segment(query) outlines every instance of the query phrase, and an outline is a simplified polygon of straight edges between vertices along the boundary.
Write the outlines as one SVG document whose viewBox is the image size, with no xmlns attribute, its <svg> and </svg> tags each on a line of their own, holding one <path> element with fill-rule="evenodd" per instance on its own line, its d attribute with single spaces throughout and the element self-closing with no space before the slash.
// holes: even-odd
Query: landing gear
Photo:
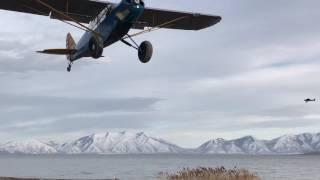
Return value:
<svg viewBox="0 0 320 180">
<path fill-rule="evenodd" d="M 135 44 L 133 45 L 124 39 L 121 39 L 122 42 L 130 47 L 131 47 L 137 50 L 138 51 L 138 55 L 140 62 L 144 63 L 148 63 L 151 59 L 153 54 L 153 48 L 152 44 L 148 41 L 145 41 L 140 44 L 140 46 L 130 37 L 132 36 L 127 35 L 127 39 L 128 38 Z"/>
<path fill-rule="evenodd" d="M 67 68 L 67 72 L 71 72 L 72 64 L 72 62 L 69 62 L 69 64 Z"/>
<path fill-rule="evenodd" d="M 148 63 L 151 59 L 153 52 L 153 48 L 152 44 L 148 41 L 144 41 L 144 43 L 143 41 L 139 47 L 138 51 L 138 55 L 139 59 L 142 63 Z"/>
</svg>

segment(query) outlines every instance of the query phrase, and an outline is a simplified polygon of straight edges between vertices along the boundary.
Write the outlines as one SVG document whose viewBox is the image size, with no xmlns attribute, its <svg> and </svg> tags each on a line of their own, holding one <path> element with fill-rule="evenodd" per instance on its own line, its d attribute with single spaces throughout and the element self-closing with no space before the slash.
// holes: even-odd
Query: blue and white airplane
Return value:
<svg viewBox="0 0 320 180">
<path fill-rule="evenodd" d="M 5 10 L 48 16 L 53 19 L 57 19 L 71 25 L 86 31 L 78 43 L 75 42 L 70 33 L 68 33 L 66 41 L 66 49 L 48 49 L 37 52 L 42 53 L 60 55 L 66 55 L 69 62 L 67 70 L 69 72 L 74 61 L 84 57 L 91 57 L 97 59 L 102 57 L 104 48 L 116 42 L 120 41 L 129 46 L 135 48 L 138 52 L 139 60 L 143 63 L 149 62 L 153 53 L 153 48 L 151 43 L 147 41 L 142 42 L 139 46 L 133 39 L 133 37 L 162 28 L 189 30 L 200 30 L 214 25 L 221 21 L 221 16 L 208 15 L 197 13 L 182 12 L 150 8 L 145 7 L 143 0 L 123 0 L 117 4 L 109 2 L 93 0 L 0 0 L 0 9 Z M 141 31 L 137 33 L 129 35 L 130 29 L 140 29 Z M 88 23 L 89 26 L 83 25 Z"/>
</svg>

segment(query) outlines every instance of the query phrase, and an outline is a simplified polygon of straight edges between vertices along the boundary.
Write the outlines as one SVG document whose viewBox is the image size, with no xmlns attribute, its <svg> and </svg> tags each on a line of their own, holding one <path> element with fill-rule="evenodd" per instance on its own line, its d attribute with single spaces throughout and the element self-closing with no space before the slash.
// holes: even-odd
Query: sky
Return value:
<svg viewBox="0 0 320 180">
<path fill-rule="evenodd" d="M 218 25 L 201 31 L 193 31 L 161 30 L 137 37 L 136 42 L 150 40 L 155 48 L 153 58 L 149 64 L 141 64 L 138 60 L 136 51 L 121 43 L 117 43 L 104 50 L 104 58 L 98 60 L 84 59 L 75 63 L 71 73 L 66 72 L 67 60 L 62 56 L 53 56 L 34 53 L 35 51 L 50 48 L 64 48 L 66 33 L 71 32 L 76 40 L 80 39 L 83 31 L 46 17 L 0 11 L 0 141 L 34 139 L 47 140 L 51 139 L 60 140 L 72 139 L 93 133 L 126 131 L 135 132 L 144 132 L 149 135 L 159 137 L 184 147 L 196 147 L 210 139 L 223 137 L 229 139 L 250 135 L 263 139 L 271 139 L 284 134 L 295 134 L 307 132 L 315 133 L 320 132 L 320 110 L 318 102 L 306 104 L 302 101 L 306 98 L 316 98 L 320 100 L 320 46 L 319 1 L 284 0 L 280 1 L 219 0 L 186 1 L 182 0 L 146 0 L 146 6 L 219 15 L 224 19 Z"/>
</svg>

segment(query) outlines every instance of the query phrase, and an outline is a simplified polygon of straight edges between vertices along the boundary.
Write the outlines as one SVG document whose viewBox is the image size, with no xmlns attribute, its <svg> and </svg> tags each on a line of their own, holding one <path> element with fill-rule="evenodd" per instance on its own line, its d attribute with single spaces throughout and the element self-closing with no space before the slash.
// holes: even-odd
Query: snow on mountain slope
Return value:
<svg viewBox="0 0 320 180">
<path fill-rule="evenodd" d="M 259 140 L 257 140 L 251 136 L 247 136 L 239 139 L 227 141 L 223 139 L 212 140 L 199 147 L 196 151 L 202 153 L 217 154 L 270 154 L 270 152 L 266 145 L 265 145 L 263 141 Z"/>
<path fill-rule="evenodd" d="M 118 133 L 94 134 L 86 136 L 77 140 L 73 142 L 64 144 L 60 147 L 59 151 L 70 154 L 77 153 L 86 153 L 90 154 L 95 153 L 101 154 L 128 153 L 175 153 L 182 152 L 183 149 L 177 146 L 160 139 L 149 137 L 143 133 L 133 133 L 122 132 Z"/>
<path fill-rule="evenodd" d="M 242 151 L 243 152 L 247 154 L 267 154 L 271 153 L 267 146 L 265 145 L 264 141 L 255 139 L 251 136 L 247 136 L 247 137 L 242 138 L 234 141 L 235 143 Z"/>
<path fill-rule="evenodd" d="M 214 139 L 207 142 L 200 146 L 197 151 L 201 153 L 219 154 L 225 154 L 226 152 L 226 151 L 223 146 L 223 145 L 225 142 L 225 140 L 220 138 L 218 139 Z"/>
<path fill-rule="evenodd" d="M 52 154 L 57 153 L 57 150 L 51 146 L 45 143 L 39 141 L 33 140 L 29 140 L 31 141 L 17 142 L 9 142 L 0 146 L 0 152 L 14 153 L 25 154 Z"/>
<path fill-rule="evenodd" d="M 320 142 L 316 134 L 303 134 L 299 135 L 285 135 L 273 140 L 269 143 L 269 147 L 271 148 L 272 151 L 277 153 L 294 154 L 298 154 L 305 153 L 314 152 L 319 150 L 314 145 Z M 270 143 L 272 146 L 270 147 Z"/>
<path fill-rule="evenodd" d="M 94 134 L 77 139 L 68 143 L 59 144 L 53 141 L 46 142 L 36 141 L 36 140 L 20 142 L 10 142 L 0 145 L 0 153 L 36 154 L 55 154 L 59 153 L 68 154 L 137 154 L 142 153 L 146 154 L 163 153 L 190 153 L 213 154 L 298 154 L 316 152 L 320 152 L 320 133 L 316 134 L 307 133 L 298 135 L 287 135 L 271 140 L 259 140 L 249 136 L 233 140 L 217 139 L 210 140 L 199 147 L 195 149 L 184 149 L 176 145 L 160 139 L 148 136 L 142 132 L 140 133 L 127 133 L 129 132 L 111 133 L 108 133 L 101 134 Z"/>
<path fill-rule="evenodd" d="M 205 143 L 195 150 L 199 153 L 212 154 L 299 154 L 313 152 L 320 152 L 320 133 L 316 134 L 305 133 L 307 134 L 293 135 L 286 135 L 269 141 L 265 140 L 258 140 L 250 136 L 244 137 L 239 139 L 227 141 L 222 139 L 212 140 Z"/>
<path fill-rule="evenodd" d="M 312 143 L 315 148 L 320 151 L 320 133 L 316 134 L 316 137 L 313 138 Z"/>
</svg>

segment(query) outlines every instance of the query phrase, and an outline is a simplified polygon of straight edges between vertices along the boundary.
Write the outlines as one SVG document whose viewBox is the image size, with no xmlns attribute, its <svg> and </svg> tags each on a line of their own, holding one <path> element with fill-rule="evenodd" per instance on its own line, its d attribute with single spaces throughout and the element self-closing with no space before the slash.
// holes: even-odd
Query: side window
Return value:
<svg viewBox="0 0 320 180">
<path fill-rule="evenodd" d="M 130 13 L 131 12 L 127 9 L 124 9 L 126 10 L 117 13 L 116 16 L 119 20 L 124 21 Z"/>
<path fill-rule="evenodd" d="M 113 9 L 112 5 L 108 5 L 106 9 L 106 14 L 108 17 L 111 13 Z"/>
</svg>

